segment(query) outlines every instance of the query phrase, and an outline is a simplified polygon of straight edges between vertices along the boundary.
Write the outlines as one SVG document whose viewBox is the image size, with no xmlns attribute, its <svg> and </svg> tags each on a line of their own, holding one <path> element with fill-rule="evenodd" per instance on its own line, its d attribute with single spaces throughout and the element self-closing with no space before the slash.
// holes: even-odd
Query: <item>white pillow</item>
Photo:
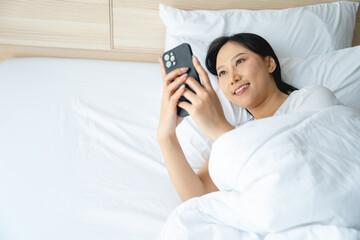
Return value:
<svg viewBox="0 0 360 240">
<path fill-rule="evenodd" d="M 313 84 L 325 86 L 334 92 L 335 96 L 345 105 L 352 107 L 360 111 L 360 46 L 356 46 L 316 56 L 312 56 L 307 58 L 284 58 L 279 60 L 281 68 L 283 81 L 288 83 L 295 87 L 300 88 Z"/>
<path fill-rule="evenodd" d="M 246 32 L 258 34 L 267 40 L 273 48 L 278 57 L 305 57 L 332 51 L 348 47 L 351 47 L 352 42 L 357 10 L 359 2 L 352 2 L 343 1 L 339 2 L 313 5 L 302 7 L 277 10 L 225 10 L 213 11 L 201 10 L 185 11 L 170 7 L 163 4 L 159 4 L 160 16 L 166 27 L 166 51 L 184 42 L 196 43 L 200 48 L 193 49 L 195 55 L 200 56 L 205 56 L 208 45 L 211 41 L 218 37 L 225 35 L 230 35 L 241 32 Z"/>
<path fill-rule="evenodd" d="M 215 38 L 225 35 L 230 35 L 241 32 L 255 33 L 265 38 L 273 48 L 278 57 L 304 57 L 333 51 L 339 49 L 351 47 L 357 10 L 359 3 L 342 1 L 334 3 L 321 4 L 281 10 L 261 10 L 257 11 L 245 10 L 230 10 L 212 11 L 202 10 L 186 11 L 159 4 L 160 16 L 167 28 L 165 51 L 185 42 L 190 43 L 194 54 L 205 68 L 205 58 L 208 46 Z M 198 169 L 209 157 L 212 141 L 199 130 L 191 117 L 187 117 L 179 126 L 177 130 L 179 141 L 190 164 L 194 169 Z M 247 121 L 250 117 L 246 110 L 229 102 L 221 90 L 216 77 L 209 73 L 210 80 L 218 95 L 228 121 L 234 126 Z"/>
</svg>

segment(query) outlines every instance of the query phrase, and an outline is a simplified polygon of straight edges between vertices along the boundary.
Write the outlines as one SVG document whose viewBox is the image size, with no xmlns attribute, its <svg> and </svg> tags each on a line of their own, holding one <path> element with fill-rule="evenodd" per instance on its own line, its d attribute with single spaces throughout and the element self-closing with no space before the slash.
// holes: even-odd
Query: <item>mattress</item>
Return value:
<svg viewBox="0 0 360 240">
<path fill-rule="evenodd" d="M 170 180 L 156 140 L 156 130 L 158 122 L 162 89 L 161 71 L 158 64 L 110 61 L 48 58 L 22 58 L 7 60 L 0 64 L 0 239 L 4 240 L 93 239 L 154 239 L 160 232 L 168 216 L 181 202 Z"/>
</svg>

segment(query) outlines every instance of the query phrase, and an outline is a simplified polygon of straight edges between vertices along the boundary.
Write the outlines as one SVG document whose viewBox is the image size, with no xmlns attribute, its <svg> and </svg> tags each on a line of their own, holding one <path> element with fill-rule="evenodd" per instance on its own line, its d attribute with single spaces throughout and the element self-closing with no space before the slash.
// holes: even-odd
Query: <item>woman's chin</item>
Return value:
<svg viewBox="0 0 360 240">
<path fill-rule="evenodd" d="M 250 107 L 251 105 L 247 102 L 249 101 L 231 101 L 232 103 L 236 105 L 246 109 Z"/>
</svg>

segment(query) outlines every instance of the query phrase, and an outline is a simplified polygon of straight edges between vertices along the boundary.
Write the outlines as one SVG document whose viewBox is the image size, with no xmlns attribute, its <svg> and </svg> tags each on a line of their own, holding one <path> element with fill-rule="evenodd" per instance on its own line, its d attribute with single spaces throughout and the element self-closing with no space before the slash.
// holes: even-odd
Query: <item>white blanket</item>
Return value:
<svg viewBox="0 0 360 240">
<path fill-rule="evenodd" d="M 160 239 L 253 239 L 280 240 L 285 239 L 298 240 L 315 239 L 319 240 L 340 239 L 349 240 L 360 239 L 360 113 L 344 106 L 336 106 L 317 112 L 300 112 L 253 121 L 225 134 L 214 142 L 209 163 L 210 176 L 221 191 L 185 201 L 171 214 L 163 228 Z"/>
</svg>

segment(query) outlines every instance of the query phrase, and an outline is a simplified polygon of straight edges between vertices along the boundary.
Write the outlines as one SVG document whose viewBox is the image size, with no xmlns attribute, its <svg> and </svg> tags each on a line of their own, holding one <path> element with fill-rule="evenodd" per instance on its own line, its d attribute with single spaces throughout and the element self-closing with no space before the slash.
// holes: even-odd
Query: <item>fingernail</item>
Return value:
<svg viewBox="0 0 360 240">
<path fill-rule="evenodd" d="M 180 81 L 182 81 L 186 79 L 187 77 L 187 73 L 184 74 L 180 76 Z"/>
<path fill-rule="evenodd" d="M 198 62 L 199 62 L 196 56 L 194 55 L 192 56 L 195 61 Z"/>
<path fill-rule="evenodd" d="M 180 67 L 181 72 L 185 72 L 190 68 L 186 67 L 182 67 L 181 69 Z"/>
<path fill-rule="evenodd" d="M 185 86 L 185 84 L 181 84 L 179 87 L 179 90 L 183 89 Z"/>
<path fill-rule="evenodd" d="M 159 57 L 158 60 L 161 64 L 161 57 Z"/>
</svg>

